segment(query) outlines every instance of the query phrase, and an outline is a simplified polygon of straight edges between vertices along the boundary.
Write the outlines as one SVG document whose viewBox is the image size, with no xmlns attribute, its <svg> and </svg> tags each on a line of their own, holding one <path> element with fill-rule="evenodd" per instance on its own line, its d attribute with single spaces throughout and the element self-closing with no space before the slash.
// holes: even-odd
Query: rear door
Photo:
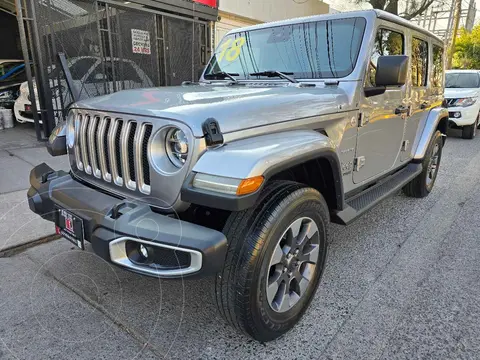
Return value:
<svg viewBox="0 0 480 360">
<path fill-rule="evenodd" d="M 384 94 L 364 98 L 361 106 L 362 124 L 358 129 L 358 134 L 356 154 L 356 170 L 353 174 L 354 183 L 359 183 L 370 180 L 393 168 L 399 157 L 403 136 L 405 120 L 405 114 L 395 114 L 396 109 L 407 106 L 406 91 L 406 85 L 399 87 L 389 87 Z M 388 22 L 382 21 L 377 31 L 376 35 L 365 84 L 366 87 L 375 87 L 375 76 L 378 57 L 389 55 L 405 55 L 405 42 L 406 36 L 404 28 Z"/>
<path fill-rule="evenodd" d="M 410 63 L 410 76 L 411 88 L 408 100 L 408 105 L 410 109 L 410 115 L 406 119 L 404 139 L 402 143 L 401 160 L 403 162 L 411 159 L 413 155 L 411 151 L 419 125 L 427 116 L 433 104 L 432 96 L 432 81 L 428 76 L 430 70 L 431 58 L 431 48 L 429 45 L 428 39 L 425 35 L 414 32 L 413 31 L 409 41 Z"/>
</svg>

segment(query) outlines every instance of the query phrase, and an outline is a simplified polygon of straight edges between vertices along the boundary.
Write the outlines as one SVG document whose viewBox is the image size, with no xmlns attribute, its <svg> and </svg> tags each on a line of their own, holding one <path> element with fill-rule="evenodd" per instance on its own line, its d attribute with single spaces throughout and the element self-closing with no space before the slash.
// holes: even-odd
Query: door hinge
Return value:
<svg viewBox="0 0 480 360">
<path fill-rule="evenodd" d="M 362 127 L 366 125 L 369 121 L 367 117 L 366 117 L 364 113 L 359 113 L 358 116 L 358 127 Z"/>
<path fill-rule="evenodd" d="M 401 152 L 402 151 L 407 151 L 408 149 L 409 144 L 409 140 L 404 140 L 402 144 Z"/>
<path fill-rule="evenodd" d="M 365 156 L 361 156 L 354 159 L 354 171 L 358 171 L 357 172 L 365 165 Z"/>
</svg>

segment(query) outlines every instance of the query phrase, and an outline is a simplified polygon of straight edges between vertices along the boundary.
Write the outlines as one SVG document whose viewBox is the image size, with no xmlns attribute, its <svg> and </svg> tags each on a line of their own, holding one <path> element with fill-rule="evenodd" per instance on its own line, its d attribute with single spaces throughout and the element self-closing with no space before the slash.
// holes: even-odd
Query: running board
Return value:
<svg viewBox="0 0 480 360">
<path fill-rule="evenodd" d="M 409 165 L 377 184 L 369 188 L 347 200 L 345 208 L 341 211 L 332 214 L 332 222 L 343 225 L 348 225 L 360 216 L 385 199 L 393 195 L 400 190 L 413 179 L 422 172 L 422 165 L 411 163 Z"/>
</svg>

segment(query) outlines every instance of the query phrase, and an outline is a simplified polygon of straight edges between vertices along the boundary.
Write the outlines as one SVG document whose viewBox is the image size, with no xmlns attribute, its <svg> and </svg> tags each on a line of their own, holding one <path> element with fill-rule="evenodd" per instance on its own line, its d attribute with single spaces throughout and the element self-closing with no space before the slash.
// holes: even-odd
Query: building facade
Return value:
<svg viewBox="0 0 480 360">
<path fill-rule="evenodd" d="M 281 20 L 305 16 L 329 13 L 329 5 L 319 0 L 219 0 L 218 7 L 218 19 L 215 25 L 215 42 L 217 46 L 223 37 L 231 30 L 240 27 L 248 26 L 261 23 Z"/>
</svg>

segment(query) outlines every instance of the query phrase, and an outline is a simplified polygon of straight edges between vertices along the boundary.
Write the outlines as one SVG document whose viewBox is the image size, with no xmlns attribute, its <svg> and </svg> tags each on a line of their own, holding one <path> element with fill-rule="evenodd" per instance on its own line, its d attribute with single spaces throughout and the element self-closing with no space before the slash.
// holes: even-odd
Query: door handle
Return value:
<svg viewBox="0 0 480 360">
<path fill-rule="evenodd" d="M 401 105 L 402 106 L 397 107 L 395 110 L 395 115 L 406 114 L 409 112 L 409 107 Z"/>
<path fill-rule="evenodd" d="M 420 109 L 424 110 L 425 109 L 429 107 L 429 104 L 426 102 L 425 102 L 420 105 Z"/>
</svg>

